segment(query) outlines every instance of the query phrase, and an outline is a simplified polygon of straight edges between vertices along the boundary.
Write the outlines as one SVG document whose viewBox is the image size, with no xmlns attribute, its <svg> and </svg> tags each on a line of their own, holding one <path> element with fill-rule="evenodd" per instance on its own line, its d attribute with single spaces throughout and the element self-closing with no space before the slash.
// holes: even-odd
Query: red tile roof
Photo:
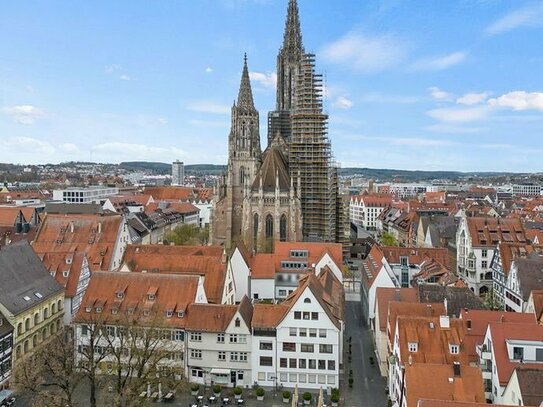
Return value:
<svg viewBox="0 0 543 407">
<path fill-rule="evenodd" d="M 449 400 L 482 403 L 486 402 L 484 391 L 482 376 L 479 368 L 465 365 L 460 366 L 460 376 L 455 376 L 452 364 L 415 364 L 406 366 L 405 381 L 407 407 L 416 407 L 419 400 L 425 399 Z"/>
<path fill-rule="evenodd" d="M 411 264 L 417 264 L 419 265 L 428 259 L 433 259 L 447 267 L 450 267 L 450 256 L 448 250 L 445 248 L 430 248 L 408 247 L 383 247 L 382 250 L 384 256 L 389 263 L 400 264 L 400 257 L 408 257 L 408 262 Z"/>
<path fill-rule="evenodd" d="M 471 361 L 476 362 L 478 358 L 476 351 L 476 346 L 482 344 L 489 324 L 490 322 L 498 323 L 502 322 L 507 323 L 534 323 L 535 321 L 533 314 L 511 312 L 499 311 L 475 310 L 461 310 L 460 317 L 466 325 L 466 329 L 465 346 Z"/>
<path fill-rule="evenodd" d="M 467 223 L 473 247 L 487 247 L 494 248 L 500 242 L 526 242 L 526 238 L 523 225 L 519 219 L 508 218 L 478 217 L 467 217 Z"/>
<path fill-rule="evenodd" d="M 539 363 L 529 363 L 525 361 L 521 364 L 520 361 L 513 361 L 509 359 L 506 342 L 508 340 L 529 340 L 539 341 L 543 340 L 543 325 L 539 325 L 535 323 L 509 323 L 491 322 L 488 329 L 490 329 L 492 339 L 492 343 L 496 365 L 501 386 L 506 386 L 513 371 L 517 367 L 521 365 L 525 367 L 531 367 L 539 369 L 543 369 L 543 364 Z"/>
<path fill-rule="evenodd" d="M 132 272 L 142 272 L 168 274 L 179 274 L 205 276 L 204 287 L 209 303 L 221 303 L 227 269 L 227 265 L 223 260 L 223 248 L 218 246 L 176 246 L 154 245 L 128 245 L 125 252 L 122 263 Z"/>
<path fill-rule="evenodd" d="M 379 311 L 379 320 L 380 324 L 379 328 L 382 332 L 386 332 L 387 322 L 387 318 L 389 310 L 389 303 L 393 301 L 408 303 L 414 303 L 418 302 L 418 292 L 416 288 L 401 288 L 379 287 L 376 290 L 376 305 Z"/>
<path fill-rule="evenodd" d="M 92 274 L 89 284 L 82 301 L 81 307 L 74 319 L 76 323 L 99 320 L 108 323 L 125 323 L 131 320 L 136 320 L 144 326 L 161 326 L 175 328 L 184 328 L 187 319 L 184 315 L 189 305 L 195 301 L 197 292 L 199 278 L 194 276 L 109 272 L 97 272 Z M 149 299 L 149 294 L 154 294 L 154 299 Z M 102 311 L 98 313 L 96 307 L 101 307 Z M 167 316 L 167 311 L 171 312 L 171 316 Z M 149 315 L 144 314 L 149 311 Z M 86 311 L 91 308 L 90 312 Z"/>
</svg>

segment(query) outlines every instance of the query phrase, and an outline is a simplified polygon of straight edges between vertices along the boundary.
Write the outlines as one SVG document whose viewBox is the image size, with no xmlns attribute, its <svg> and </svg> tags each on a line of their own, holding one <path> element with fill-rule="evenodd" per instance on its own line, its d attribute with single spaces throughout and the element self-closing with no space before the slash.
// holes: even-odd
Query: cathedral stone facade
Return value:
<svg viewBox="0 0 543 407">
<path fill-rule="evenodd" d="M 216 189 L 211 226 L 211 239 L 214 244 L 223 244 L 228 250 L 241 241 L 252 251 L 271 251 L 275 241 L 302 241 L 343 242 L 346 226 L 343 203 L 339 194 L 336 169 L 332 164 L 331 147 L 327 135 L 327 117 L 322 108 L 322 78 L 314 71 L 314 56 L 305 54 L 302 40 L 297 0 L 289 0 L 288 11 L 283 44 L 277 58 L 277 71 L 278 77 L 276 110 L 268 114 L 268 146 L 262 154 L 260 146 L 259 114 L 254 105 L 246 56 L 243 69 L 238 99 L 232 108 L 231 132 L 229 137 L 228 166 Z"/>
</svg>

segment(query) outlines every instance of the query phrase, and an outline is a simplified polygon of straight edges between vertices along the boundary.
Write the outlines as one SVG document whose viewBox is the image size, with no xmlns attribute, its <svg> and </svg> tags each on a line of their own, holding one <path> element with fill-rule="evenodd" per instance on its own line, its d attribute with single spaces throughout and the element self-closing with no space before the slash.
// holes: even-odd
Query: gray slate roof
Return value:
<svg viewBox="0 0 543 407">
<path fill-rule="evenodd" d="M 450 317 L 459 317 L 461 309 L 478 310 L 483 310 L 487 309 L 483 302 L 467 287 L 453 287 L 434 285 L 419 285 L 419 301 L 422 303 L 429 303 L 444 302 L 445 298 L 447 299 L 447 312 Z"/>
<path fill-rule="evenodd" d="M 525 405 L 539 406 L 543 401 L 543 369 L 538 369 L 519 367 L 516 371 L 520 389 L 522 396 L 522 400 Z"/>
<path fill-rule="evenodd" d="M 543 289 L 543 256 L 540 256 L 537 252 L 533 252 L 528 258 L 515 258 L 514 262 L 516 263 L 518 270 L 518 278 L 520 281 L 520 285 L 524 301 L 527 301 L 532 290 L 539 290 Z"/>
<path fill-rule="evenodd" d="M 0 302 L 12 315 L 17 315 L 56 294 L 63 291 L 63 287 L 51 276 L 26 240 L 12 245 L 5 246 L 0 249 Z"/>
</svg>

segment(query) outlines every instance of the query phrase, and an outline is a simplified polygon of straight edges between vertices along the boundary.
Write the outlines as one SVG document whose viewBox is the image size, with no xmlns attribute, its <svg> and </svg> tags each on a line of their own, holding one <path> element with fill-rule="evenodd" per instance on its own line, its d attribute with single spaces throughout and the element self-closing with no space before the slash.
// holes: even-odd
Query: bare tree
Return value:
<svg viewBox="0 0 543 407">
<path fill-rule="evenodd" d="M 74 342 L 70 331 L 65 329 L 57 333 L 51 337 L 32 353 L 25 357 L 18 363 L 14 373 L 15 379 L 15 386 L 17 390 L 29 396 L 35 406 L 67 407 L 73 407 L 75 390 L 81 382 L 83 376 L 77 367 L 74 352 Z"/>
</svg>

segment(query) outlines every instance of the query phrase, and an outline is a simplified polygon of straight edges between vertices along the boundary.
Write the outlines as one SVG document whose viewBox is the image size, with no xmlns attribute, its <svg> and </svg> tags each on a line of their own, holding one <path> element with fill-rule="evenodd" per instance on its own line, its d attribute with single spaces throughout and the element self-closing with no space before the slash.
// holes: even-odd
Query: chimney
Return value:
<svg viewBox="0 0 543 407">
<path fill-rule="evenodd" d="M 450 321 L 449 316 L 445 315 L 444 316 L 440 316 L 440 327 L 443 329 L 449 329 L 450 327 Z"/>
<path fill-rule="evenodd" d="M 74 233 L 74 223 L 72 220 L 70 223 L 70 232 L 73 233 Z"/>
<path fill-rule="evenodd" d="M 446 297 L 444 300 L 444 304 L 445 312 L 448 316 L 448 301 Z"/>
<path fill-rule="evenodd" d="M 98 222 L 98 234 L 101 234 L 102 229 L 101 222 Z"/>
</svg>

